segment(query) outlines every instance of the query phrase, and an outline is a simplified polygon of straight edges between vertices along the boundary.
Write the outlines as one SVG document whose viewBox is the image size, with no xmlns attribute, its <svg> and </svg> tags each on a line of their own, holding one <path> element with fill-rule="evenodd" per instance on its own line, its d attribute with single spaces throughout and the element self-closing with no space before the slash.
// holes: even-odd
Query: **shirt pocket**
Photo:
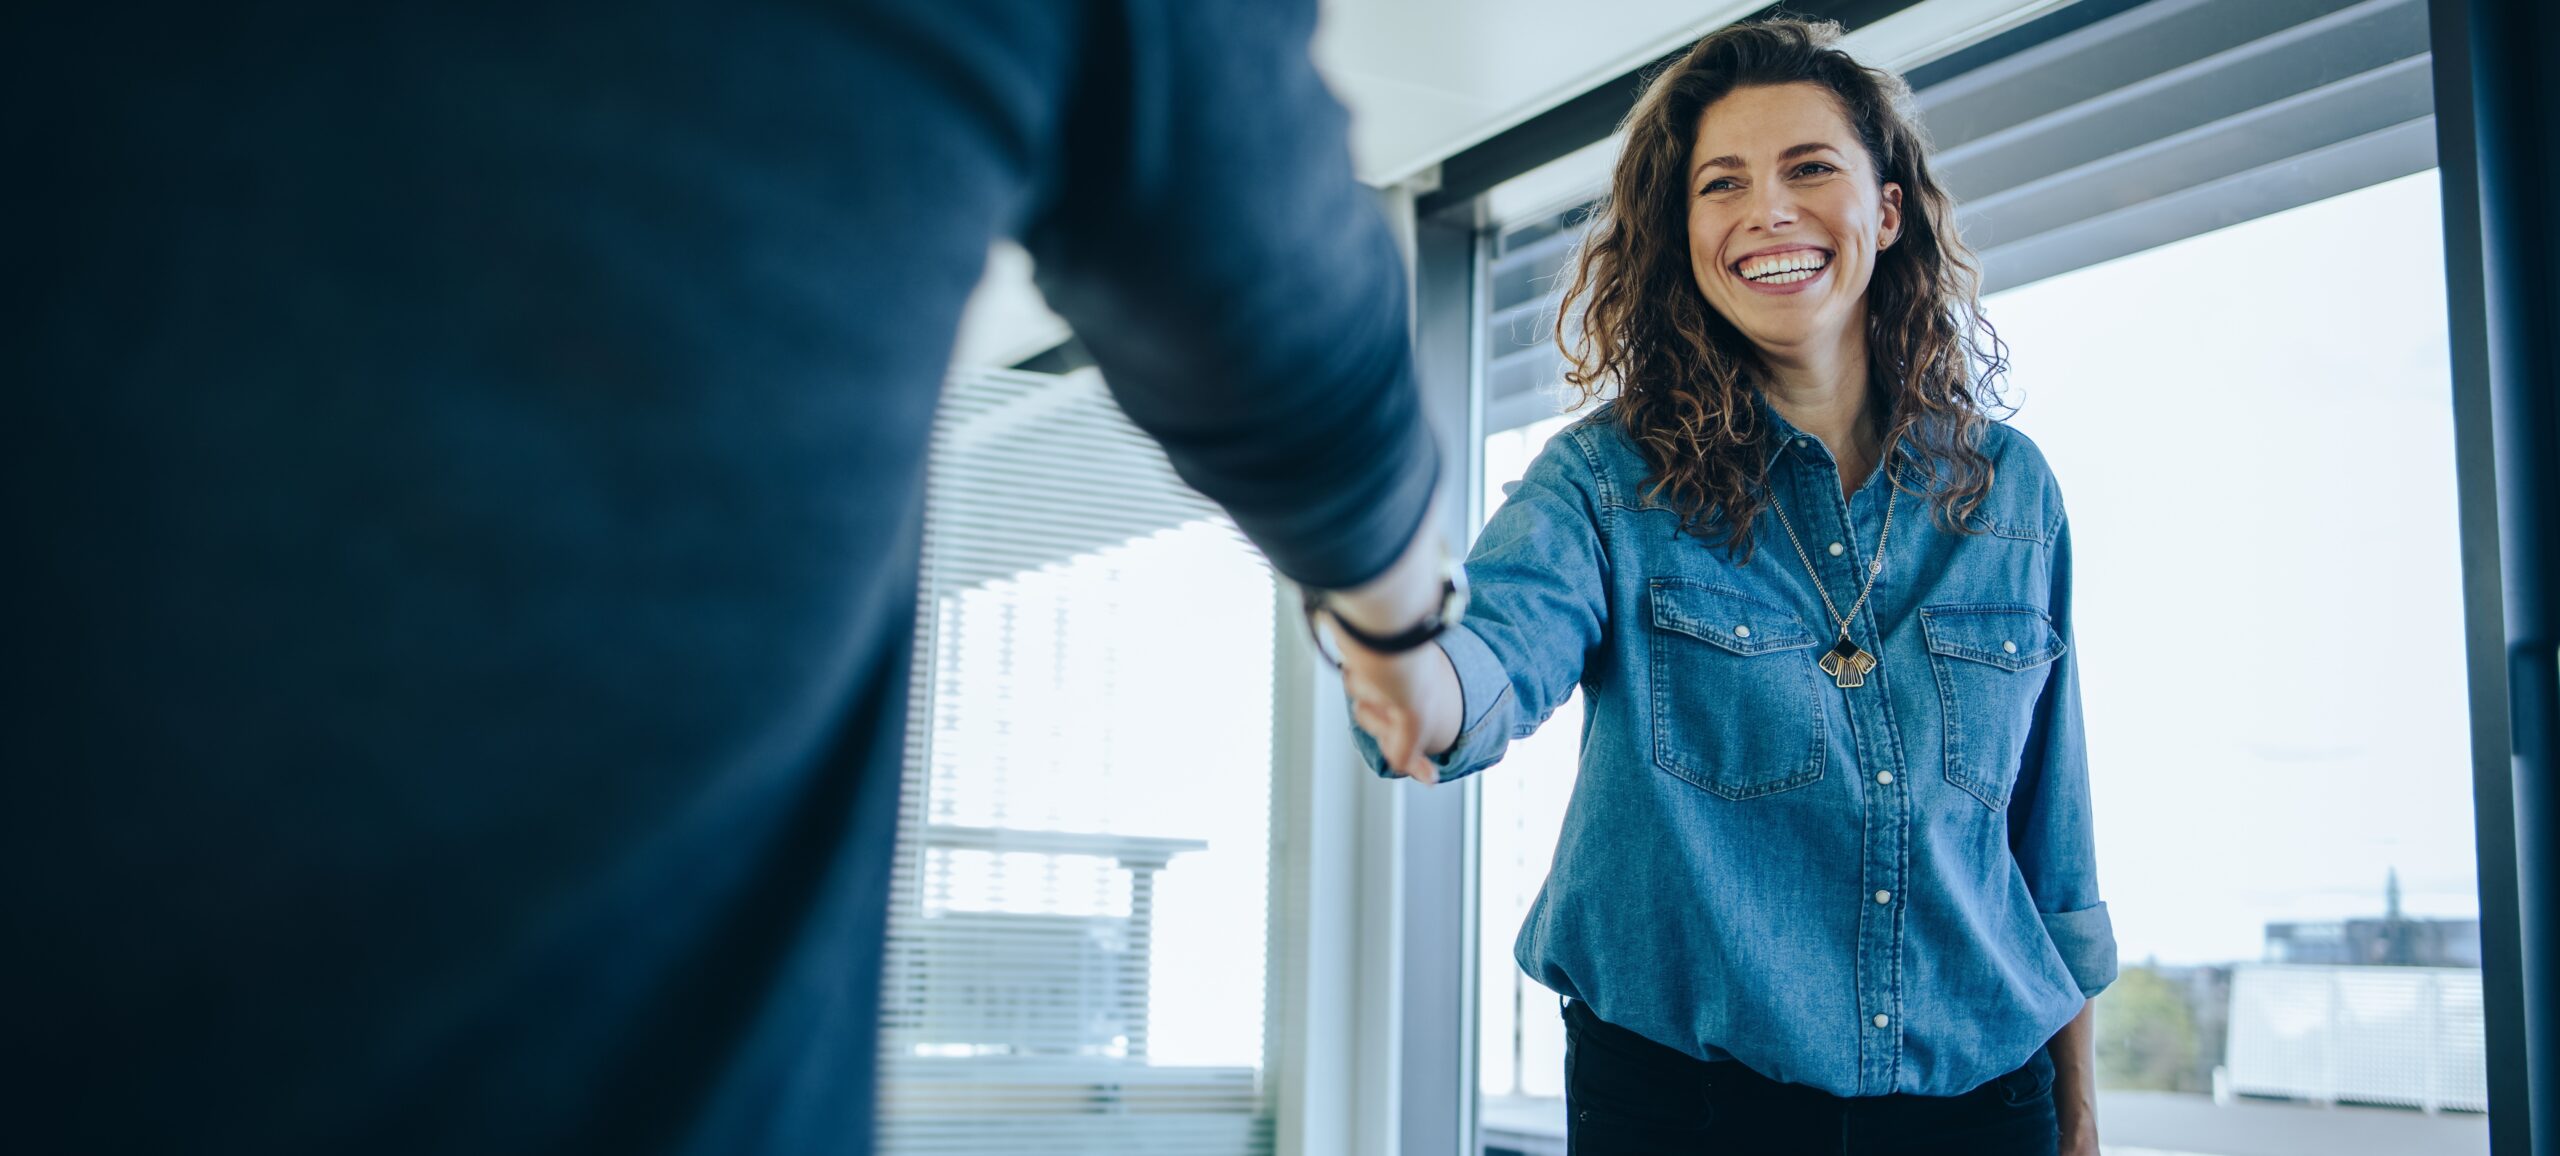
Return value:
<svg viewBox="0 0 2560 1156">
<path fill-rule="evenodd" d="M 1817 684 L 1813 648 L 1825 641 L 1791 612 L 1721 587 L 1674 579 L 1653 579 L 1649 589 L 1653 754 L 1658 768 L 1726 799 L 1744 800 L 1804 786 L 1821 779 L 1825 757 L 1825 707 Z"/>
<path fill-rule="evenodd" d="M 1922 627 L 1941 698 L 1945 778 L 1995 810 L 2006 806 L 2049 673 L 2046 668 L 2064 653 L 2065 643 L 2041 610 L 2025 605 L 1936 605 L 1921 609 Z"/>
</svg>

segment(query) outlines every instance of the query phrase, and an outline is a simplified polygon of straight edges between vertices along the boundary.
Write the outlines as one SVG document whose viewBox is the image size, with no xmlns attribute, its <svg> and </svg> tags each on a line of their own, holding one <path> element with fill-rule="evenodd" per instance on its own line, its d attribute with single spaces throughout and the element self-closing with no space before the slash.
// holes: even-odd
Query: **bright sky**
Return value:
<svg viewBox="0 0 2560 1156">
<path fill-rule="evenodd" d="M 2016 424 L 2047 451 L 2071 510 L 2102 879 L 2127 961 L 2205 962 L 2259 958 L 2266 920 L 2379 914 L 2385 870 L 2396 865 L 2413 914 L 2476 915 L 2449 380 L 2437 179 L 2431 171 L 2001 294 L 1986 305 L 2012 350 Z"/>
</svg>

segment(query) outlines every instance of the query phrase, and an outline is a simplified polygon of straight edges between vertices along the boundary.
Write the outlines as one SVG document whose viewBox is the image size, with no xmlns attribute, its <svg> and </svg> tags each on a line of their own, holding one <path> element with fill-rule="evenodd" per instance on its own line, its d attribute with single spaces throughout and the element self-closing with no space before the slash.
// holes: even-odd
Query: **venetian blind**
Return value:
<svg viewBox="0 0 2560 1156">
<path fill-rule="evenodd" d="M 1204 1156 L 1269 1152 L 1273 1133 L 1264 1077 L 1274 583 L 1264 562 L 1216 507 L 1187 488 L 1088 371 L 1063 377 L 1015 372 L 962 374 L 949 383 L 932 442 L 914 691 L 883 995 L 882 1151 L 903 1154 L 1059 1152 Z"/>
<path fill-rule="evenodd" d="M 1908 71 L 1917 109 L 1931 138 L 1932 173 L 1956 200 L 1959 231 L 1979 257 L 1988 295 L 2429 169 L 2435 165 L 2427 5 L 2420 0 L 2144 0 L 2082 0 L 2001 36 Z M 1588 204 L 1505 224 L 1488 235 L 1484 279 L 1485 430 L 1508 430 L 1558 413 L 1563 366 L 1551 336 L 1557 299 L 1588 226 Z"/>
</svg>

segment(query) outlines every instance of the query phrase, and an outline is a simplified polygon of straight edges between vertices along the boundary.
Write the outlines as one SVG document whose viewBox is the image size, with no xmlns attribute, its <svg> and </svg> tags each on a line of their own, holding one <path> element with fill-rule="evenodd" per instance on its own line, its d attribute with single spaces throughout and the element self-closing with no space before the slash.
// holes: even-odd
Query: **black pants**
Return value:
<svg viewBox="0 0 2560 1156">
<path fill-rule="evenodd" d="M 2041 1049 L 2022 1067 L 1958 1097 L 1892 1095 L 1844 1099 L 1803 1085 L 1778 1084 L 1733 1061 L 1704 1062 L 1601 1020 L 1578 1001 L 1567 1004 L 1566 1074 L 1570 1156 L 1697 1154 L 1775 1156 L 2054 1156 L 2059 1144 L 2051 1057 Z"/>
</svg>

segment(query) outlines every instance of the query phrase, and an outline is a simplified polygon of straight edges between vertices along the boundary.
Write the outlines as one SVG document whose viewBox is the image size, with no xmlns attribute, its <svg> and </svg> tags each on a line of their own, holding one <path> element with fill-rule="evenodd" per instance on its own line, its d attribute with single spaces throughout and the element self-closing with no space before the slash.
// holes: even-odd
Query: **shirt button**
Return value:
<svg viewBox="0 0 2560 1156">
<path fill-rule="evenodd" d="M 1876 780 L 1879 784 L 1890 785 L 1893 781 L 1894 777 L 1890 771 L 1879 771 L 1876 776 Z"/>
<path fill-rule="evenodd" d="M 2001 645 L 2004 653 L 2011 654 L 2017 653 L 2018 648 L 2014 641 L 2004 640 Z"/>
<path fill-rule="evenodd" d="M 1737 625 L 1732 629 L 1735 636 L 1741 638 L 1749 638 L 1751 635 L 1751 629 L 1746 625 Z"/>
<path fill-rule="evenodd" d="M 1875 1027 L 1880 1029 L 1888 1027 L 1890 1023 L 1890 1019 L 1887 1015 L 1881 1014 L 1874 1016 L 1872 1021 Z"/>
<path fill-rule="evenodd" d="M 1879 904 L 1886 904 L 1890 902 L 1891 894 L 1888 890 L 1878 890 L 1874 895 L 1875 902 Z"/>
<path fill-rule="evenodd" d="M 1828 547 L 1829 554 L 1836 557 L 1845 553 L 1845 548 L 1843 544 L 1838 542 L 1832 542 Z"/>
</svg>

